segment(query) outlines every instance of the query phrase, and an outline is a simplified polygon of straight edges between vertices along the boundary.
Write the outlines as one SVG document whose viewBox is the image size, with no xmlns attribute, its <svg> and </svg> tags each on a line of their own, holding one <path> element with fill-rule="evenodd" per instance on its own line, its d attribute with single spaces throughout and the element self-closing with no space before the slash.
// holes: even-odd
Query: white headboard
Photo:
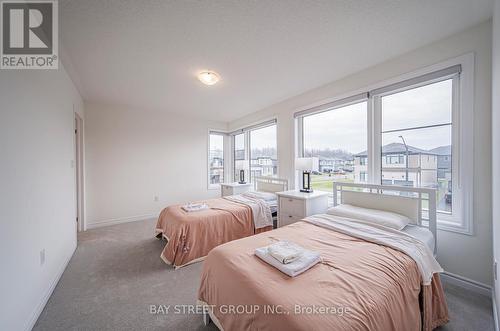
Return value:
<svg viewBox="0 0 500 331">
<path fill-rule="evenodd" d="M 288 181 L 287 179 L 283 179 L 271 177 L 265 177 L 259 176 L 261 177 L 254 177 L 254 189 L 257 191 L 274 193 L 288 190 Z"/>
<path fill-rule="evenodd" d="M 419 224 L 419 215 L 418 210 L 419 206 L 417 198 L 394 195 L 390 195 L 376 194 L 367 192 L 355 191 L 348 191 L 346 190 L 341 192 L 341 204 L 348 204 L 360 207 L 368 208 L 392 212 L 406 216 L 412 220 L 415 224 Z"/>
<path fill-rule="evenodd" d="M 340 204 L 350 204 L 356 206 L 393 212 L 407 216 L 419 226 L 423 226 L 423 214 L 428 214 L 428 219 L 424 219 L 428 222 L 428 229 L 433 233 L 435 242 L 437 242 L 437 229 L 436 190 L 431 188 L 420 188 L 400 186 L 389 186 L 370 184 L 333 182 L 333 194 L 334 206 Z"/>
</svg>

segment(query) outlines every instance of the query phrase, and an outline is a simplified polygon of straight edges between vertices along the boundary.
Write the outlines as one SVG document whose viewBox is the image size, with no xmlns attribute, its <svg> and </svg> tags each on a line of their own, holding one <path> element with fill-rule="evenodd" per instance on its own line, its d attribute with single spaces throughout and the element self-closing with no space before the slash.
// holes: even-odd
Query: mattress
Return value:
<svg viewBox="0 0 500 331">
<path fill-rule="evenodd" d="M 435 244 L 434 237 L 431 231 L 428 229 L 420 226 L 408 224 L 402 231 L 418 239 L 423 242 L 434 252 Z"/>
<path fill-rule="evenodd" d="M 273 214 L 277 212 L 278 208 L 278 200 L 268 200 L 270 201 L 266 201 L 266 202 L 269 206 L 271 210 L 271 214 L 272 212 Z"/>
</svg>

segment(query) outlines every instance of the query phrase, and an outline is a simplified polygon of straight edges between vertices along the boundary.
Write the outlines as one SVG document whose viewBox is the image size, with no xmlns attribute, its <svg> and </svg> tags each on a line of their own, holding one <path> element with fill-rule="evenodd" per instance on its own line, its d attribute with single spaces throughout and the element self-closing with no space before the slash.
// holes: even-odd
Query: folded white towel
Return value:
<svg viewBox="0 0 500 331">
<path fill-rule="evenodd" d="M 292 262 L 302 256 L 304 249 L 296 244 L 286 241 L 280 241 L 268 246 L 268 251 L 270 255 L 282 263 L 285 264 Z"/>
<path fill-rule="evenodd" d="M 188 203 L 188 204 L 181 207 L 184 211 L 189 212 L 194 212 L 204 210 L 209 208 L 207 204 L 203 203 Z"/>
<path fill-rule="evenodd" d="M 291 277 L 294 277 L 302 273 L 312 267 L 316 264 L 321 260 L 319 253 L 311 251 L 304 249 L 301 257 L 290 263 L 284 264 L 279 261 L 270 255 L 268 251 L 268 246 L 264 247 L 258 248 L 255 251 L 255 255 L 267 263 L 284 273 Z"/>
</svg>

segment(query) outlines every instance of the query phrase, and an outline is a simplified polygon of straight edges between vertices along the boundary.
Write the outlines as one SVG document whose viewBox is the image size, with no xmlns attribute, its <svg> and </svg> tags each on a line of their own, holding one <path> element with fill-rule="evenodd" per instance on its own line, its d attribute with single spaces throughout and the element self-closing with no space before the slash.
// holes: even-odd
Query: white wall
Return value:
<svg viewBox="0 0 500 331">
<path fill-rule="evenodd" d="M 497 262 L 500 262 L 500 0 L 495 0 L 493 35 L 493 55 L 492 59 L 493 69 L 493 79 L 492 94 L 493 98 L 492 119 L 492 148 L 493 164 L 492 168 L 493 178 L 493 227 L 494 257 Z M 499 317 L 500 315 L 500 284 L 497 278 L 495 281 L 495 288 L 496 306 Z"/>
<path fill-rule="evenodd" d="M 170 204 L 179 203 L 219 196 L 220 190 L 207 190 L 208 129 L 227 130 L 227 124 L 192 119 L 159 111 L 149 111 L 116 106 L 86 104 L 86 140 L 86 197 L 87 227 L 112 224 L 123 221 L 157 217 L 162 208 Z M 159 198 L 158 202 L 153 201 L 155 196 Z"/>
<path fill-rule="evenodd" d="M 293 114 L 296 110 L 329 98 L 340 96 L 397 76 L 471 52 L 475 52 L 475 87 L 474 122 L 475 138 L 474 144 L 475 172 L 467 175 L 475 177 L 474 190 L 474 215 L 475 235 L 471 236 L 448 232 L 439 231 L 438 260 L 447 271 L 487 285 L 492 285 L 491 194 L 491 46 L 491 20 L 468 30 L 401 56 L 324 86 L 312 90 L 230 123 L 229 129 L 233 130 L 245 125 L 275 116 L 278 120 L 278 152 L 280 177 L 287 177 L 292 184 L 295 180 L 294 167 L 294 123 Z"/>
<path fill-rule="evenodd" d="M 0 263 L 0 330 L 24 330 L 32 327 L 64 268 L 76 247 L 75 170 L 71 163 L 74 158 L 74 119 L 73 106 L 83 117 L 83 102 L 61 64 L 60 70 L 0 70 L 0 240 L 1 244 Z M 40 265 L 40 252 L 45 248 L 46 259 L 44 264 Z"/>
</svg>

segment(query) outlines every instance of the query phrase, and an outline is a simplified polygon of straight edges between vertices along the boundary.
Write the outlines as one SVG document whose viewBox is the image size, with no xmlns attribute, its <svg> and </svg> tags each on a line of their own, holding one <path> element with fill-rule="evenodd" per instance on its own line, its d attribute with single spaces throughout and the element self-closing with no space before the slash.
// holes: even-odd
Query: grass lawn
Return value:
<svg viewBox="0 0 500 331">
<path fill-rule="evenodd" d="M 335 181 L 339 181 L 352 183 L 355 181 L 352 179 L 346 179 L 345 176 L 341 176 L 337 177 L 338 176 L 332 175 L 331 177 L 327 175 L 311 175 L 311 184 L 312 188 L 317 190 L 324 191 L 333 192 L 333 182 Z"/>
</svg>

